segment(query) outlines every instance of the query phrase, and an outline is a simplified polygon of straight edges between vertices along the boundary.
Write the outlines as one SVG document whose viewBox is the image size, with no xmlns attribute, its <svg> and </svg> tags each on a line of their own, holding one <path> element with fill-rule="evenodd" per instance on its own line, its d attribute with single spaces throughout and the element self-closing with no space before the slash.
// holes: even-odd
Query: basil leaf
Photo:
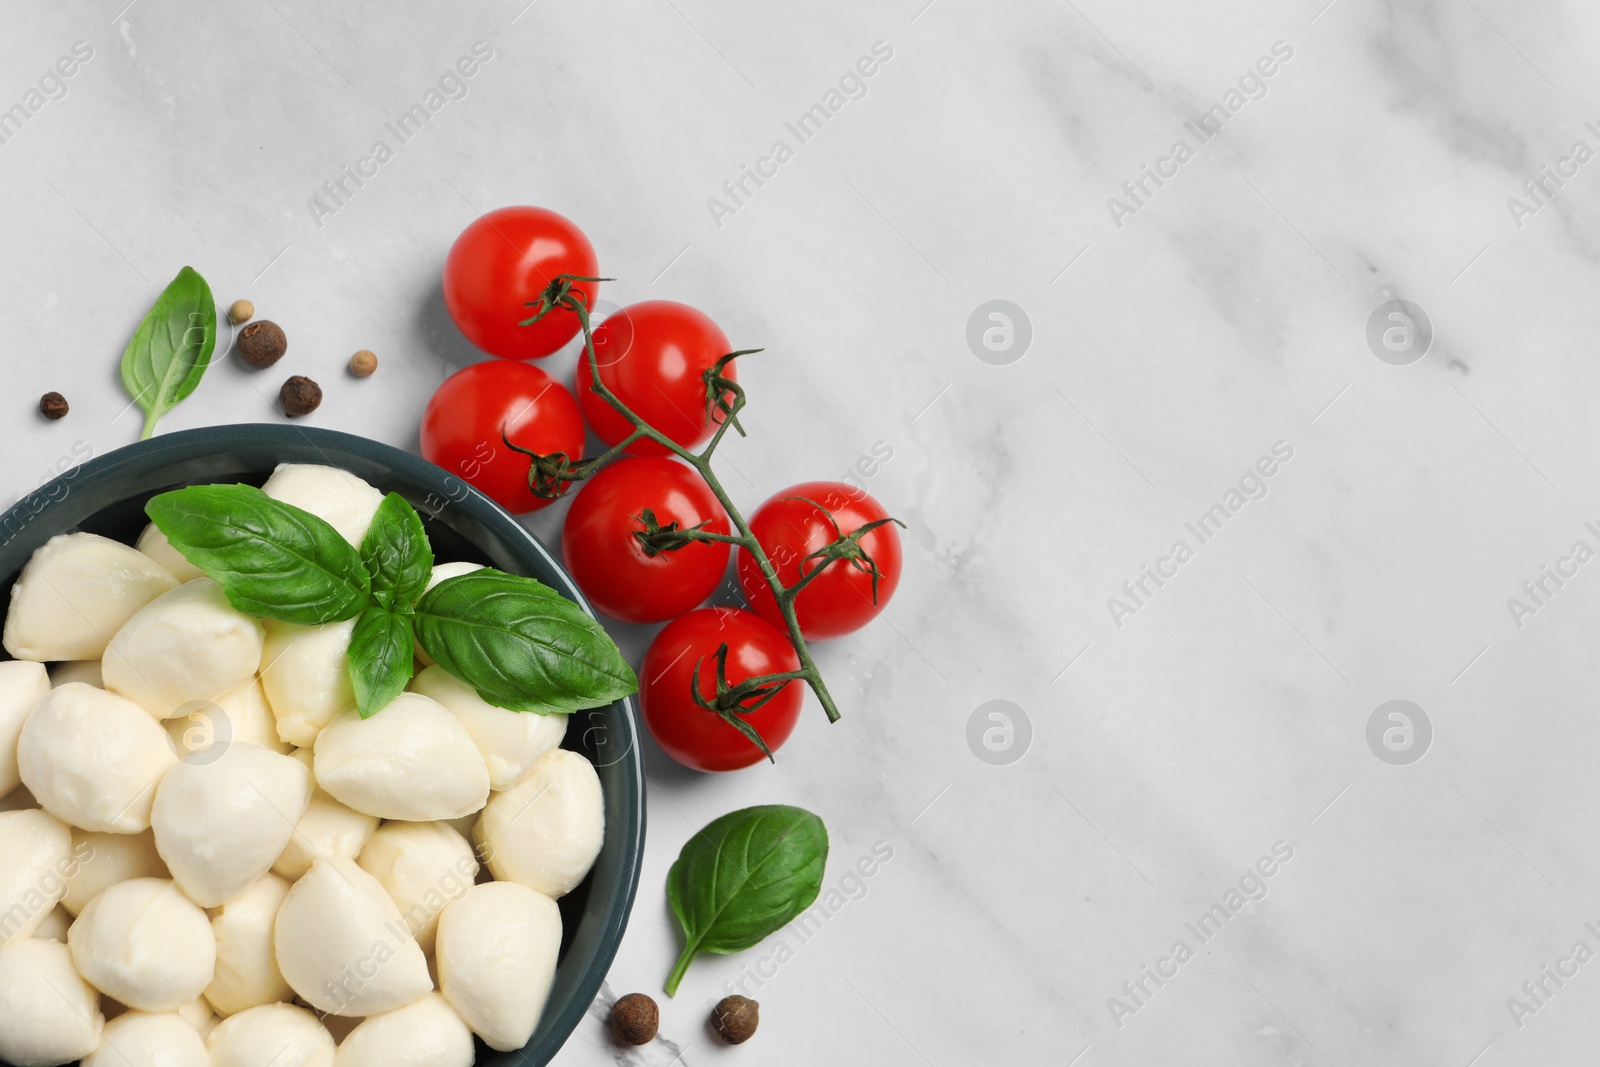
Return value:
<svg viewBox="0 0 1600 1067">
<path fill-rule="evenodd" d="M 347 652 L 347 659 L 360 717 L 365 719 L 382 709 L 403 692 L 413 674 L 414 640 L 410 616 L 380 607 L 374 607 L 362 612 L 353 628 Z"/>
<path fill-rule="evenodd" d="M 160 417 L 194 392 L 209 364 L 216 343 L 216 308 L 211 289 L 202 276 L 186 265 L 165 289 L 143 319 L 124 352 L 121 363 L 121 376 L 127 392 L 148 415 L 140 439 L 150 438 Z"/>
<path fill-rule="evenodd" d="M 370 579 L 356 549 L 325 521 L 297 507 L 269 497 L 259 489 L 248 485 L 199 485 L 160 494 L 147 501 L 145 512 L 185 558 L 221 584 L 232 606 L 245 614 L 304 625 L 316 625 L 356 617 L 371 604 Z"/>
<path fill-rule="evenodd" d="M 674 995 L 691 962 L 701 952 L 728 954 L 750 948 L 792 920 L 813 903 L 819 894 L 828 850 L 828 835 L 822 820 L 806 810 L 786 805 L 766 805 L 742 809 L 716 819 L 687 842 L 667 875 L 668 899 L 685 936 L 685 947 L 665 984 L 666 994 Z"/>
<path fill-rule="evenodd" d="M 391 492 L 382 501 L 360 548 L 362 560 L 370 574 L 373 599 L 385 606 L 407 610 L 422 593 L 431 577 L 434 557 L 419 516 L 403 496 Z"/>
<path fill-rule="evenodd" d="M 447 672 L 470 685 L 489 703 L 518 712 L 563 713 L 598 707 L 638 690 L 637 678 L 603 628 L 576 604 L 535 580 L 486 568 L 444 581 L 423 595 L 415 608 L 414 624 L 417 640 L 430 657 Z"/>
</svg>

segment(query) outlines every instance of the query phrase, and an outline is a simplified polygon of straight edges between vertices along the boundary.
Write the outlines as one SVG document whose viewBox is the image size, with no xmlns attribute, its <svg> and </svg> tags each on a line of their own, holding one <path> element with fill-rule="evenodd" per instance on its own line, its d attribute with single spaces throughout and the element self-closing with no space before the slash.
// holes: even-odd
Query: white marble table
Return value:
<svg viewBox="0 0 1600 1067">
<path fill-rule="evenodd" d="M 909 523 L 906 582 L 883 621 L 820 652 L 846 717 L 831 728 L 813 705 L 776 767 L 702 779 L 651 755 L 650 838 L 640 899 L 608 989 L 657 992 L 677 949 L 661 882 L 683 839 L 715 815 L 750 802 L 793 800 L 828 819 L 840 905 L 820 931 L 696 965 L 650 1049 L 624 1055 L 587 1019 L 557 1063 L 633 1063 L 1482 1064 L 1577 1062 L 1600 1034 L 1600 964 L 1569 961 L 1575 941 L 1600 951 L 1600 803 L 1593 779 L 1599 564 L 1570 559 L 1574 541 L 1600 546 L 1600 366 L 1592 357 L 1600 267 L 1600 97 L 1591 86 L 1600 9 L 1572 0 L 1521 8 L 1511 0 L 1159 3 L 826 2 L 785 9 L 715 0 L 465 5 L 102 0 L 8 8 L 0 41 L 0 106 L 40 104 L 0 146 L 5 493 L 20 496 L 58 467 L 136 437 L 114 369 L 127 335 L 161 286 L 185 262 L 287 328 L 292 350 L 270 383 L 224 359 L 165 427 L 277 418 L 266 397 L 285 373 L 317 376 L 329 395 L 311 421 L 413 448 L 421 406 L 448 369 L 473 357 L 441 311 L 437 280 L 449 240 L 482 209 L 530 201 L 570 214 L 596 241 L 613 300 L 676 297 L 709 311 L 740 346 L 767 347 L 744 367 L 753 434 L 726 452 L 731 485 L 751 505 L 788 483 L 843 474 L 876 446 L 893 450 L 868 487 Z M 702 1025 L 706 1006 L 741 979 L 765 1009 L 760 1035 L 744 1049 L 719 1048 Z M 403 145 L 386 130 L 480 40 L 493 57 Z M 1368 317 L 1397 298 L 1426 309 L 1432 346 L 1368 347 Z M 1411 700 L 1432 725 L 1424 759 L 1422 733 L 1367 736 L 1376 708 Z M 394 156 L 335 201 L 321 190 L 385 138 Z M 978 708 L 997 699 L 1025 710 L 985 748 Z M 67 393 L 73 414 L 48 425 L 31 408 L 45 389 Z M 384 360 L 367 383 L 339 371 L 359 346 Z M 893 858 L 857 883 L 846 872 L 881 841 Z M 1024 309 L 1005 323 L 973 313 L 997 298 Z M 78 41 L 93 57 L 39 84 Z M 553 538 L 559 507 L 529 523 Z M 635 655 L 650 634 L 620 634 Z"/>
</svg>

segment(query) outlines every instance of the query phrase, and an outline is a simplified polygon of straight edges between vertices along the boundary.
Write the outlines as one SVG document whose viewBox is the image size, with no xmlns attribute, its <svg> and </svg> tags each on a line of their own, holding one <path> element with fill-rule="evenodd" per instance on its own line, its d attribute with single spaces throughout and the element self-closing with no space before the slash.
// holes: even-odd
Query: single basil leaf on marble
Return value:
<svg viewBox="0 0 1600 1067">
<path fill-rule="evenodd" d="M 713 821 L 687 842 L 667 875 L 668 900 L 685 936 L 685 947 L 665 984 L 666 994 L 673 996 L 693 959 L 701 952 L 727 954 L 748 949 L 784 926 L 813 903 L 820 891 L 829 845 L 826 827 L 817 815 L 789 805 L 764 805 L 737 810 Z"/>
<path fill-rule="evenodd" d="M 140 440 L 151 437 L 157 422 L 164 414 L 194 392 L 209 365 L 216 344 L 216 308 L 211 289 L 201 275 L 185 265 L 142 319 L 121 360 L 121 378 L 130 396 L 147 414 Z"/>
<path fill-rule="evenodd" d="M 573 602 L 534 579 L 486 568 L 445 580 L 423 595 L 415 607 L 414 624 L 418 643 L 441 668 L 474 688 L 488 703 L 519 712 L 564 713 L 603 706 L 638 689 L 636 676 L 602 626 Z"/>
<path fill-rule="evenodd" d="M 378 603 L 406 612 L 422 593 L 431 577 L 434 557 L 419 515 L 404 497 L 391 491 L 382 501 L 360 548 L 361 557 L 371 578 L 372 595 Z"/>
<path fill-rule="evenodd" d="M 251 485 L 197 485 L 157 495 L 146 502 L 146 513 L 179 553 L 221 585 L 231 604 L 245 614 L 303 625 L 315 625 L 357 617 L 372 603 L 370 579 L 357 550 L 324 520 L 298 507 L 276 500 Z"/>
<path fill-rule="evenodd" d="M 412 677 L 415 646 L 410 616 L 374 605 L 356 618 L 346 655 L 359 715 L 364 719 L 381 710 L 402 693 Z"/>
</svg>

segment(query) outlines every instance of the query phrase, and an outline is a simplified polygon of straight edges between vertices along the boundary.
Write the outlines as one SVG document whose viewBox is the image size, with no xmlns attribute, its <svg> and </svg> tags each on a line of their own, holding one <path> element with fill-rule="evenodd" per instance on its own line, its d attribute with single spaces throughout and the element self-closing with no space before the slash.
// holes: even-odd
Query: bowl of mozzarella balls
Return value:
<svg viewBox="0 0 1600 1067">
<path fill-rule="evenodd" d="M 316 516 L 358 546 L 386 494 L 400 493 L 419 513 L 436 561 L 432 584 L 486 566 L 540 581 L 586 609 L 580 593 L 534 535 L 459 479 L 401 450 L 330 430 L 246 424 L 176 432 L 89 461 L 26 497 L 0 519 L 0 604 L 5 605 L 0 708 L 0 1064 L 23 1067 L 449 1067 L 547 1063 L 590 1007 L 619 945 L 636 890 L 644 829 L 642 774 L 631 701 L 564 715 L 506 711 L 420 654 L 407 689 L 370 718 L 358 716 L 346 657 L 353 622 L 306 626 L 255 618 L 234 608 L 218 584 L 177 551 L 143 512 L 150 497 L 184 486 L 243 483 Z"/>
</svg>

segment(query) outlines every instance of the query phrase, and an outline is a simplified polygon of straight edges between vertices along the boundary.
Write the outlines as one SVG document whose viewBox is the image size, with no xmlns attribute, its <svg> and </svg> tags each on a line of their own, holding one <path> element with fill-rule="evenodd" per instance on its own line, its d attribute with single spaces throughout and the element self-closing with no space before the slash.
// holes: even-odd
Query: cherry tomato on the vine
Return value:
<svg viewBox="0 0 1600 1067">
<path fill-rule="evenodd" d="M 506 445 L 506 438 L 519 448 L 542 455 L 565 454 L 572 462 L 582 458 L 585 438 L 580 411 L 567 388 L 540 368 L 526 364 L 493 359 L 464 368 L 445 379 L 427 405 L 420 430 L 422 457 L 473 485 L 511 513 L 539 510 L 553 501 L 537 497 L 529 488 L 530 457 Z"/>
<path fill-rule="evenodd" d="M 540 207 L 512 206 L 488 212 L 467 226 L 451 247 L 444 270 L 443 289 L 445 304 L 454 322 L 471 343 L 494 356 L 521 360 L 544 357 L 557 351 L 577 334 L 581 325 L 577 316 L 566 308 L 554 309 L 539 321 L 523 328 L 517 324 L 533 316 L 537 309 L 526 307 L 560 274 L 591 278 L 599 276 L 595 251 L 582 231 L 565 217 Z M 600 283 L 587 281 L 576 286 L 584 293 L 586 307 L 594 308 Z"/>
<path fill-rule="evenodd" d="M 701 475 L 694 468 L 670 457 L 625 458 L 609 464 L 583 484 L 565 518 L 561 543 L 567 568 L 587 597 L 605 614 L 628 622 L 655 622 L 673 618 L 702 604 L 714 591 L 726 569 L 731 547 L 726 543 L 698 541 L 671 546 L 674 529 L 680 532 L 703 524 L 706 531 L 727 536 L 731 531 L 728 516 Z M 646 511 L 658 529 L 652 533 L 647 526 Z"/>
<path fill-rule="evenodd" d="M 593 342 L 602 382 L 617 398 L 652 427 L 680 445 L 691 449 L 709 439 L 721 419 L 708 416 L 704 373 L 731 350 L 726 337 L 711 319 L 692 307 L 671 301 L 657 300 L 632 304 L 608 316 L 593 332 Z M 576 377 L 579 398 L 586 421 L 607 445 L 619 444 L 633 429 L 633 425 L 593 389 L 591 369 L 586 358 L 580 359 Z M 665 455 L 669 451 L 654 441 L 640 440 L 628 449 L 637 455 Z M 731 362 L 723 372 L 728 379 L 737 380 L 736 368 Z"/>
<path fill-rule="evenodd" d="M 798 671 L 800 662 L 787 635 L 748 611 L 719 607 L 695 610 L 666 625 L 653 641 L 640 668 L 642 714 L 653 737 L 667 754 L 684 765 L 702 771 L 731 771 L 765 760 L 760 748 L 715 711 L 697 706 L 692 697 L 697 663 L 700 695 L 709 702 L 716 696 L 717 649 L 727 643 L 726 680 L 731 687 L 754 676 Z M 759 709 L 741 716 L 759 734 L 774 753 L 792 734 L 803 700 L 803 682 L 789 681 Z"/>
<path fill-rule="evenodd" d="M 808 482 L 785 489 L 764 502 L 749 520 L 750 529 L 770 559 L 781 582 L 788 587 L 820 566 L 825 567 L 795 598 L 794 606 L 802 634 L 807 640 L 837 637 L 860 629 L 878 615 L 893 596 L 900 578 L 902 558 L 898 529 L 892 521 L 876 527 L 859 537 L 857 551 L 848 557 L 831 559 L 813 554 L 867 524 L 890 517 L 883 507 L 866 492 L 839 482 Z M 752 609 L 777 626 L 784 625 L 774 597 L 753 556 L 747 549 L 739 550 L 738 581 Z"/>
</svg>

